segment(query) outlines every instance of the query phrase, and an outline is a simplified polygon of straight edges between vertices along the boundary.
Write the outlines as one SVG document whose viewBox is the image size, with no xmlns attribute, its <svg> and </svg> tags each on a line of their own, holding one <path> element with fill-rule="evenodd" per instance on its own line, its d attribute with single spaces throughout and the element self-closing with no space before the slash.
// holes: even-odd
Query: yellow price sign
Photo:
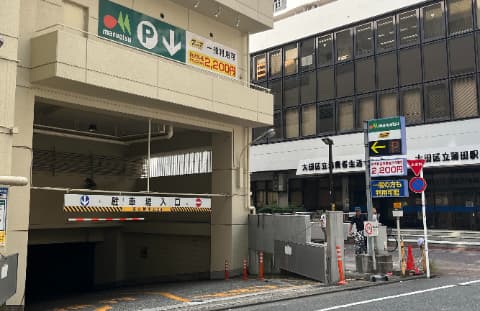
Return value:
<svg viewBox="0 0 480 311">
<path fill-rule="evenodd" d="M 402 203 L 400 202 L 394 202 L 393 204 L 393 208 L 396 209 L 401 209 L 402 207 Z"/>
</svg>

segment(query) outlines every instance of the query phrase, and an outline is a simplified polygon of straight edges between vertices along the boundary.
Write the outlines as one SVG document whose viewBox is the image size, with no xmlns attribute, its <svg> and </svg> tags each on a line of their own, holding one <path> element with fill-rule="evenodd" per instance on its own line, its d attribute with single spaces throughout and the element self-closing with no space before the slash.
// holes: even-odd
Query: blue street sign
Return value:
<svg viewBox="0 0 480 311">
<path fill-rule="evenodd" d="M 427 185 L 426 180 L 420 177 L 414 177 L 410 180 L 409 184 L 410 190 L 415 193 L 420 193 L 426 190 Z"/>
<path fill-rule="evenodd" d="M 392 197 L 396 198 L 399 197 L 409 197 L 408 186 L 408 180 L 404 179 L 400 179 L 396 180 L 371 180 L 371 190 L 372 198 L 377 198 Z"/>
<path fill-rule="evenodd" d="M 80 198 L 80 202 L 81 206 L 85 206 L 89 205 L 90 200 L 88 195 L 82 195 Z"/>
</svg>

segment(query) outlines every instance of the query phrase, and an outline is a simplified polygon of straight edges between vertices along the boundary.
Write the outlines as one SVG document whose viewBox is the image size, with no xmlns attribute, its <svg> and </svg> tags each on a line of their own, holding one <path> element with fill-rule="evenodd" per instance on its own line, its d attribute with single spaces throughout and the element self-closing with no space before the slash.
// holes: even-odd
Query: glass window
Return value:
<svg viewBox="0 0 480 311">
<path fill-rule="evenodd" d="M 472 0 L 447 0 L 448 18 L 448 30 L 450 35 L 454 34 L 459 33 L 473 29 L 472 12 Z"/>
<path fill-rule="evenodd" d="M 476 22 L 477 28 L 480 28 L 480 1 L 476 1 L 476 16 L 477 24 Z"/>
<path fill-rule="evenodd" d="M 394 16 L 381 19 L 376 22 L 377 28 L 377 50 L 382 51 L 389 50 L 395 48 L 396 44 L 396 36 L 395 21 Z"/>
<path fill-rule="evenodd" d="M 472 34 L 467 36 L 453 38 L 448 41 L 449 58 L 449 62 L 450 72 L 452 75 L 472 72 L 475 71 L 475 60 L 474 39 Z"/>
<path fill-rule="evenodd" d="M 427 40 L 429 39 L 441 37 L 445 35 L 445 23 L 443 14 L 443 10 L 442 3 L 441 2 L 422 8 L 423 18 L 423 38 Z"/>
<path fill-rule="evenodd" d="M 417 124 L 423 122 L 422 103 L 422 93 L 421 88 L 413 88 L 409 89 L 405 89 L 401 91 L 400 96 L 402 111 L 405 118 L 407 124 Z"/>
<path fill-rule="evenodd" d="M 286 78 L 284 81 L 284 100 L 283 102 L 285 107 L 293 107 L 298 105 L 299 101 L 299 81 L 297 77 L 292 77 L 290 78 Z"/>
<path fill-rule="evenodd" d="M 359 98 L 357 104 L 357 129 L 363 129 L 363 122 L 368 120 L 375 119 L 376 103 L 375 98 L 374 96 L 371 96 L 367 97 Z"/>
<path fill-rule="evenodd" d="M 356 34 L 356 57 L 359 57 L 372 54 L 373 52 L 373 36 L 372 23 L 368 23 L 363 25 L 358 26 L 355 28 Z"/>
<path fill-rule="evenodd" d="M 318 100 L 320 101 L 330 99 L 335 97 L 335 89 L 334 82 L 335 84 L 334 76 L 334 72 L 333 67 L 326 68 L 317 70 L 317 84 Z"/>
<path fill-rule="evenodd" d="M 447 56 L 445 44 L 445 40 L 431 44 L 425 45 L 423 49 L 424 74 L 424 78 L 426 81 L 433 80 L 445 77 L 447 74 Z"/>
<path fill-rule="evenodd" d="M 397 94 L 395 93 L 384 93 L 379 95 L 379 118 L 383 118 L 395 116 L 398 116 L 398 111 Z"/>
<path fill-rule="evenodd" d="M 324 36 L 318 38 L 317 45 L 317 65 L 320 66 L 328 65 L 332 64 L 333 60 L 333 45 L 332 34 Z"/>
<path fill-rule="evenodd" d="M 417 10 L 412 10 L 399 14 L 398 18 L 399 20 L 399 35 L 400 45 L 402 46 L 419 43 L 419 36 L 418 17 Z"/>
<path fill-rule="evenodd" d="M 353 63 L 347 63 L 349 64 L 337 65 L 336 70 L 337 97 L 349 96 L 353 95 L 354 89 L 354 84 Z"/>
<path fill-rule="evenodd" d="M 345 29 L 347 30 L 340 31 L 335 34 L 336 54 L 336 58 L 337 62 L 342 62 L 347 61 L 352 59 L 353 51 L 353 49 L 352 44 L 353 46 L 351 30 L 349 29 Z"/>
<path fill-rule="evenodd" d="M 276 79 L 278 80 L 273 80 L 269 82 L 268 87 L 270 88 L 274 98 L 274 109 L 281 109 L 282 107 L 282 100 L 283 96 L 282 91 L 282 80 L 280 79 Z"/>
<path fill-rule="evenodd" d="M 284 75 L 289 75 L 297 73 L 298 57 L 298 48 L 296 43 L 285 48 Z"/>
<path fill-rule="evenodd" d="M 397 85 L 397 65 L 396 52 L 392 52 L 390 53 L 377 56 L 377 71 L 378 89 L 386 89 L 394 87 Z"/>
<path fill-rule="evenodd" d="M 335 124 L 334 122 L 335 118 L 334 107 L 333 103 L 329 103 L 327 104 L 323 104 L 318 106 L 318 124 L 319 132 L 322 133 L 330 133 L 335 131 Z"/>
<path fill-rule="evenodd" d="M 315 39 L 309 39 L 302 41 L 300 44 L 301 51 L 300 62 L 300 67 L 302 71 L 309 70 L 315 68 Z"/>
<path fill-rule="evenodd" d="M 275 133 L 271 140 L 278 140 L 283 138 L 283 128 L 282 115 L 281 110 L 277 110 L 275 111 L 274 112 L 274 119 L 273 117 Z"/>
<path fill-rule="evenodd" d="M 355 72 L 356 78 L 355 77 L 356 86 L 356 93 L 364 93 L 369 92 L 375 90 L 375 76 L 374 61 L 373 57 L 355 61 L 356 70 Z"/>
<path fill-rule="evenodd" d="M 456 79 L 452 80 L 452 91 L 453 113 L 455 119 L 464 118 L 478 116 L 477 92 L 476 85 L 476 81 L 474 76 L 472 77 L 468 77 Z"/>
<path fill-rule="evenodd" d="M 290 109 L 286 111 L 286 126 L 285 124 L 286 130 L 286 138 L 294 138 L 299 136 L 299 129 L 298 110 L 296 109 Z"/>
<path fill-rule="evenodd" d="M 259 127 L 257 128 L 253 128 L 253 139 L 255 139 L 261 135 L 270 128 L 266 127 Z M 257 143 L 265 143 L 267 142 L 267 138 L 265 137 L 256 142 Z"/>
<path fill-rule="evenodd" d="M 449 118 L 449 107 L 448 90 L 448 86 L 447 82 L 441 82 L 439 83 L 435 83 L 429 84 L 424 86 L 425 106 L 425 117 L 427 121 L 445 120 Z"/>
<path fill-rule="evenodd" d="M 273 78 L 281 76 L 282 72 L 282 53 L 281 49 L 277 50 L 276 50 L 269 53 L 269 78 Z"/>
<path fill-rule="evenodd" d="M 316 105 L 308 105 L 302 107 L 302 135 L 305 136 L 315 135 L 316 133 Z"/>
<path fill-rule="evenodd" d="M 255 73 L 254 80 L 262 80 L 266 78 L 267 77 L 266 58 L 265 54 L 261 54 L 254 57 L 254 63 Z"/>
<path fill-rule="evenodd" d="M 311 71 L 303 74 L 302 73 L 301 80 L 301 91 L 300 95 L 301 101 L 302 104 L 314 102 L 316 101 L 316 73 L 315 71 Z"/>
<path fill-rule="evenodd" d="M 404 85 L 415 84 L 421 82 L 422 77 L 421 68 L 421 57 L 420 48 L 416 47 L 415 48 L 403 49 L 399 51 L 399 79 L 400 85 Z"/>
<path fill-rule="evenodd" d="M 338 130 L 341 132 L 354 130 L 354 115 L 353 102 L 350 100 L 347 101 L 337 102 L 338 108 Z"/>
</svg>

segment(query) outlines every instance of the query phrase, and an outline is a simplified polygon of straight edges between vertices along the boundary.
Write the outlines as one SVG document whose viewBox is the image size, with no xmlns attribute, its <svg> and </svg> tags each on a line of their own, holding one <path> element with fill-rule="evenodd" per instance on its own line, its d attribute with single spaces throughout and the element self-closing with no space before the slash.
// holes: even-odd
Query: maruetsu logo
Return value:
<svg viewBox="0 0 480 311">
<path fill-rule="evenodd" d="M 130 20 L 128 14 L 123 14 L 120 10 L 118 18 L 108 14 L 103 17 L 103 23 L 106 28 L 103 29 L 103 35 L 105 35 L 125 42 L 132 43 L 131 33 Z M 116 26 L 118 25 L 122 33 L 115 31 Z"/>
</svg>

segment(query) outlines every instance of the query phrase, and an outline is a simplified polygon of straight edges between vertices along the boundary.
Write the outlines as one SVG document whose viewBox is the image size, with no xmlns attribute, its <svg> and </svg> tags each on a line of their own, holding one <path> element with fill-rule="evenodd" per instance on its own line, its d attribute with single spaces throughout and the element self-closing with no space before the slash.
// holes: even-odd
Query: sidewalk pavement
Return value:
<svg viewBox="0 0 480 311">
<path fill-rule="evenodd" d="M 131 288 L 126 288 L 97 292 L 30 305 L 26 310 L 83 311 L 130 310 L 152 311 L 183 310 L 220 310 L 231 308 L 285 300 L 349 290 L 353 290 L 395 282 L 410 280 L 419 277 L 411 277 L 403 278 L 393 275 L 387 282 L 374 282 L 358 279 L 358 275 L 347 275 L 347 285 L 331 285 L 331 286 L 294 276 L 272 276 L 263 281 L 252 278 L 245 281 L 240 278 L 235 278 L 228 280 L 202 281 L 192 282 L 181 282 Z"/>
</svg>

